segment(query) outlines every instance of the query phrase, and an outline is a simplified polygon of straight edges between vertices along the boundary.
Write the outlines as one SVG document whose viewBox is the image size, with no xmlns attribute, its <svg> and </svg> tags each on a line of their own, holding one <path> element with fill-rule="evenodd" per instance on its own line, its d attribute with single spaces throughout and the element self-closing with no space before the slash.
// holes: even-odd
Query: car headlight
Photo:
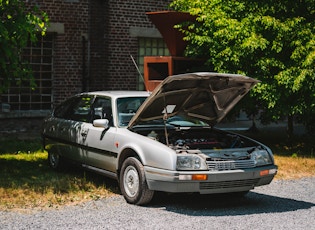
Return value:
<svg viewBox="0 0 315 230">
<path fill-rule="evenodd" d="M 177 158 L 177 170 L 206 170 L 208 169 L 206 164 L 205 162 L 200 156 L 192 154 L 185 154 L 181 155 L 178 155 Z"/>
<path fill-rule="evenodd" d="M 272 164 L 272 160 L 270 156 L 266 150 L 256 150 L 252 152 L 252 158 L 254 159 L 255 163 L 256 166 L 260 166 L 265 165 Z"/>
</svg>

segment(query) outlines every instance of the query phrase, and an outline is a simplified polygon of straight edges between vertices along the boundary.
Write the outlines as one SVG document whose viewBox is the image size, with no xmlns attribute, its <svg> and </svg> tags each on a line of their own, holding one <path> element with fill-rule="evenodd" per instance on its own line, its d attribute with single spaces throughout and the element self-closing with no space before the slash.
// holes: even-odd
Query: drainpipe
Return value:
<svg viewBox="0 0 315 230">
<path fill-rule="evenodd" d="M 90 71 L 90 43 L 91 23 L 91 6 L 90 2 L 92 2 L 89 0 L 88 3 L 88 23 L 87 34 L 83 34 L 82 37 L 82 91 L 84 92 L 89 91 Z"/>
<path fill-rule="evenodd" d="M 86 92 L 88 87 L 87 88 L 87 84 L 86 67 L 86 41 L 85 36 L 82 36 L 82 92 Z"/>
<path fill-rule="evenodd" d="M 87 59 L 87 88 L 88 92 L 90 90 L 89 86 L 90 80 L 91 82 L 90 67 L 90 59 L 91 61 L 90 54 L 90 43 L 91 27 L 91 2 L 92 1 L 88 0 L 88 31 L 87 40 L 88 38 L 87 43 L 88 47 L 87 48 L 87 56 L 88 54 Z"/>
</svg>

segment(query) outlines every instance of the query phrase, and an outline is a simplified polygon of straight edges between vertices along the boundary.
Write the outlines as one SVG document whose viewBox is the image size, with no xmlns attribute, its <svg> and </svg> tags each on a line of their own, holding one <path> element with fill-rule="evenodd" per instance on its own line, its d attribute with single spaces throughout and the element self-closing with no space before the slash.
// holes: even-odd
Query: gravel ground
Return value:
<svg viewBox="0 0 315 230">
<path fill-rule="evenodd" d="M 182 194 L 172 195 L 158 194 L 149 206 L 141 207 L 127 204 L 121 195 L 84 203 L 79 205 L 41 211 L 15 212 L 10 211 L 0 212 L 0 229 L 115 229 L 235 229 L 301 229 L 306 230 L 315 228 L 315 177 L 288 181 L 277 180 L 267 186 L 259 187 L 252 191 L 245 198 L 233 198 L 225 196 Z"/>
</svg>

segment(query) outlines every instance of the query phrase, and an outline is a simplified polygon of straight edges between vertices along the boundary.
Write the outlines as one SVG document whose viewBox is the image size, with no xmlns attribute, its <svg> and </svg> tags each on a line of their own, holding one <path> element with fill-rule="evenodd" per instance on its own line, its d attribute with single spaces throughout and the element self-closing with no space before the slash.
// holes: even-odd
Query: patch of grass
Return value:
<svg viewBox="0 0 315 230">
<path fill-rule="evenodd" d="M 39 150 L 34 152 L 30 151 L 29 148 L 23 149 L 18 148 L 10 150 L 13 153 L 4 153 L 0 154 L 0 210 L 13 209 L 40 209 L 52 207 L 58 207 L 65 204 L 70 205 L 90 200 L 94 200 L 113 195 L 118 192 L 117 182 L 94 173 L 86 172 L 80 168 L 70 166 L 62 172 L 56 172 L 49 167 L 47 161 L 47 153 Z M 17 144 L 16 146 L 25 146 Z M 5 144 L 2 141 L 1 145 Z M 33 146 L 34 143 L 28 146 Z"/>
<path fill-rule="evenodd" d="M 315 158 L 301 157 L 283 156 L 275 155 L 275 162 L 278 166 L 278 172 L 275 178 L 278 179 L 297 179 L 305 177 L 311 177 L 315 176 Z"/>
</svg>

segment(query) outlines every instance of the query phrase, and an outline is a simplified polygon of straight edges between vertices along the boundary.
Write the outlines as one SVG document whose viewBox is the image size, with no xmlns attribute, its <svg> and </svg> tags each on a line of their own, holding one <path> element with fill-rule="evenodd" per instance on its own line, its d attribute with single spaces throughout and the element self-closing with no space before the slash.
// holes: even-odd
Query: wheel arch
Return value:
<svg viewBox="0 0 315 230">
<path fill-rule="evenodd" d="M 137 151 L 136 151 L 133 149 L 129 147 L 127 148 L 126 148 L 120 153 L 117 166 L 117 177 L 119 182 L 121 167 L 122 169 L 122 165 L 125 160 L 130 157 L 134 157 L 137 158 L 143 165 L 143 162 L 140 156 Z"/>
</svg>

